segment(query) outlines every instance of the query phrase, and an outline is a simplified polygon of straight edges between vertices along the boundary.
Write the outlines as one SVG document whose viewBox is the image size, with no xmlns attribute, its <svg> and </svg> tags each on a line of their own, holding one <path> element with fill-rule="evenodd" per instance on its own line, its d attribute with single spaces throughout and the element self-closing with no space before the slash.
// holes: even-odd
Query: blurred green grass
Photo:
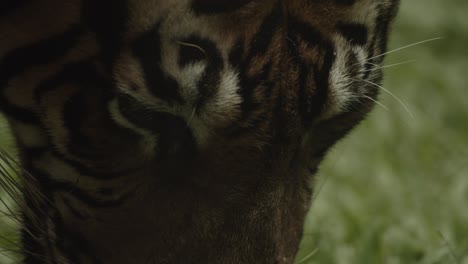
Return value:
<svg viewBox="0 0 468 264">
<path fill-rule="evenodd" d="M 411 60 L 415 62 L 386 69 L 384 86 L 407 104 L 414 118 L 391 96 L 383 91 L 380 100 L 390 111 L 378 106 L 365 122 L 348 137 L 336 146 L 323 164 L 317 183 L 317 192 L 305 228 L 305 235 L 297 261 L 313 254 L 301 263 L 316 264 L 413 264 L 468 264 L 468 53 L 468 0 L 412 0 L 402 2 L 400 13 L 391 38 L 390 50 L 423 40 L 439 37 L 444 38 L 389 54 L 386 60 L 386 65 Z"/>
<path fill-rule="evenodd" d="M 414 118 L 391 96 L 382 91 L 381 101 L 390 111 L 379 106 L 360 127 L 334 148 L 325 161 L 317 181 L 316 195 L 306 223 L 304 239 L 297 260 L 313 254 L 301 263 L 318 264 L 468 264 L 468 95 L 467 91 L 468 79 L 468 1 L 464 0 L 410 0 L 402 2 L 401 10 L 388 48 L 393 49 L 423 40 L 438 37 L 443 39 L 409 48 L 389 55 L 386 60 L 386 65 L 411 60 L 415 62 L 386 69 L 384 86 L 407 104 Z M 13 151 L 12 140 L 8 135 L 8 130 L 0 117 L 0 147 Z M 0 236 L 12 237 L 14 226 L 8 219 L 0 217 Z M 12 263 L 1 252 L 0 263 Z"/>
</svg>

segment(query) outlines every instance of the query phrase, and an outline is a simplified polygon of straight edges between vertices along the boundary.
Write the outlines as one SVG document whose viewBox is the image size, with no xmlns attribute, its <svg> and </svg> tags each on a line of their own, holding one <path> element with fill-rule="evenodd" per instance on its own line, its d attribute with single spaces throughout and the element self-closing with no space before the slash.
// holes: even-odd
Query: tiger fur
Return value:
<svg viewBox="0 0 468 264">
<path fill-rule="evenodd" d="M 92 263 L 293 263 L 302 234 L 304 219 L 310 205 L 314 175 L 327 150 L 363 119 L 373 106 L 379 92 L 375 84 L 382 80 L 381 66 L 391 23 L 397 11 L 399 0 L 34 0 L 3 0 L 0 9 L 0 109 L 6 116 L 16 139 L 22 165 L 29 176 L 23 176 L 22 239 L 23 263 L 87 264 Z"/>
</svg>

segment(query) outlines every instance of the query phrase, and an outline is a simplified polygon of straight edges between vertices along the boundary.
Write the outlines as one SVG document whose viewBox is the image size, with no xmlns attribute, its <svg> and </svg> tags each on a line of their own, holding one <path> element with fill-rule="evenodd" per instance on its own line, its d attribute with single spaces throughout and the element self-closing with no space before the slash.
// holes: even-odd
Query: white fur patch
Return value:
<svg viewBox="0 0 468 264">
<path fill-rule="evenodd" d="M 346 63 L 348 59 L 349 53 L 349 46 L 342 37 L 336 37 L 336 54 L 335 61 L 330 71 L 329 82 L 329 97 L 327 106 L 325 111 L 322 116 L 323 119 L 327 119 L 340 113 L 347 109 L 347 105 L 352 99 L 355 95 L 350 89 L 354 81 L 352 76 L 350 76 Z"/>
<path fill-rule="evenodd" d="M 239 89 L 238 83 L 239 83 L 238 75 L 236 71 L 230 68 L 226 68 L 220 75 L 220 81 L 218 85 L 217 93 L 207 101 L 199 115 L 195 117 L 193 112 L 197 109 L 194 109 L 190 116 L 187 118 L 188 124 L 192 129 L 194 136 L 197 140 L 197 142 L 201 147 L 208 141 L 214 127 L 219 127 L 224 125 L 233 119 L 233 117 L 239 114 L 239 107 L 242 101 L 242 99 L 237 92 Z"/>
<path fill-rule="evenodd" d="M 218 119 L 222 119 L 226 118 L 225 113 L 230 113 L 230 115 L 239 110 L 238 108 L 242 101 L 242 98 L 238 95 L 239 85 L 239 81 L 237 72 L 230 68 L 226 68 L 221 74 L 221 79 L 218 87 L 218 91 L 214 98 L 208 103 L 208 107 L 207 112 L 216 114 Z"/>
</svg>

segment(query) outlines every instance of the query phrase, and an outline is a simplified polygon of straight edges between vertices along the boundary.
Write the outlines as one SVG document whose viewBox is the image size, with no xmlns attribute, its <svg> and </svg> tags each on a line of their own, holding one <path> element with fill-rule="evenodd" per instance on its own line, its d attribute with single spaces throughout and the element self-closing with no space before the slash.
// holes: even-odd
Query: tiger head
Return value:
<svg viewBox="0 0 468 264">
<path fill-rule="evenodd" d="M 389 25 L 396 12 L 398 1 L 390 0 L 381 1 L 369 0 L 345 1 L 298 0 L 284 1 L 245 0 L 227 1 L 202 0 L 186 1 L 153 1 L 118 1 L 107 22 L 98 21 L 96 31 L 101 38 L 103 61 L 107 62 L 119 96 L 111 105 L 114 119 L 122 125 L 133 128 L 143 135 L 148 155 L 175 160 L 178 168 L 181 155 L 195 161 L 192 173 L 205 165 L 215 177 L 249 178 L 278 176 L 288 179 L 290 174 L 307 175 L 314 171 L 328 148 L 344 135 L 366 115 L 375 103 L 382 75 L 380 67 L 386 47 Z"/>
<path fill-rule="evenodd" d="M 9 115 L 26 167 L 38 179 L 41 195 L 26 199 L 34 207 L 40 197 L 53 198 L 53 206 L 38 210 L 25 210 L 25 251 L 33 259 L 36 255 L 70 259 L 75 263 L 148 263 L 148 255 L 162 263 L 291 263 L 298 248 L 305 216 L 310 204 L 312 189 L 311 179 L 328 149 L 364 118 L 376 102 L 382 77 L 381 66 L 386 49 L 389 27 L 397 11 L 399 0 L 39 0 L 19 2 L 8 18 L 0 21 L 1 34 L 11 36 L 0 43 L 0 56 L 12 49 L 0 62 L 0 106 Z"/>
</svg>

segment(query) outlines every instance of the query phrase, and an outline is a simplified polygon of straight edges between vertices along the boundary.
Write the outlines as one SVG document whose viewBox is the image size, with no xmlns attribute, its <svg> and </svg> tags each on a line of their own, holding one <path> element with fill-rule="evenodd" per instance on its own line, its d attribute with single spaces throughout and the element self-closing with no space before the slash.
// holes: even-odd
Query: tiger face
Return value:
<svg viewBox="0 0 468 264">
<path fill-rule="evenodd" d="M 38 190 L 25 193 L 28 208 L 24 210 L 23 245 L 28 263 L 95 263 L 292 263 L 301 238 L 304 219 L 309 207 L 313 184 L 311 180 L 327 150 L 365 117 L 375 103 L 382 75 L 381 66 L 391 22 L 397 10 L 399 0 L 121 0 L 105 1 L 83 0 L 37 0 L 19 2 L 1 11 L 6 17 L 0 21 L 0 33 L 8 37 L 0 45 L 0 108 L 7 116 L 17 140 L 25 168 L 35 179 L 27 186 Z"/>
<path fill-rule="evenodd" d="M 389 24 L 396 13 L 397 1 L 248 1 L 154 1 L 126 1 L 126 24 L 110 21 L 103 40 L 119 39 L 118 43 L 112 42 L 106 56 L 112 60 L 110 70 L 118 95 L 111 105 L 114 120 L 124 126 L 137 128 L 144 137 L 147 155 L 157 156 L 162 152 L 180 157 L 190 155 L 215 155 L 200 160 L 209 160 L 229 156 L 239 156 L 237 161 L 219 165 L 222 171 L 227 167 L 255 166 L 258 162 L 294 164 L 314 170 L 327 149 L 362 119 L 375 103 L 382 75 L 380 68 L 386 46 Z M 157 129 L 151 119 L 165 119 L 158 127 L 173 127 L 165 134 L 152 133 Z M 151 113 L 163 113 L 164 117 L 151 117 Z M 253 164 L 244 160 L 258 157 Z M 274 153 L 290 153 L 273 158 Z M 125 37 L 118 38 L 111 33 Z M 144 115 L 148 120 L 141 120 Z"/>
</svg>

